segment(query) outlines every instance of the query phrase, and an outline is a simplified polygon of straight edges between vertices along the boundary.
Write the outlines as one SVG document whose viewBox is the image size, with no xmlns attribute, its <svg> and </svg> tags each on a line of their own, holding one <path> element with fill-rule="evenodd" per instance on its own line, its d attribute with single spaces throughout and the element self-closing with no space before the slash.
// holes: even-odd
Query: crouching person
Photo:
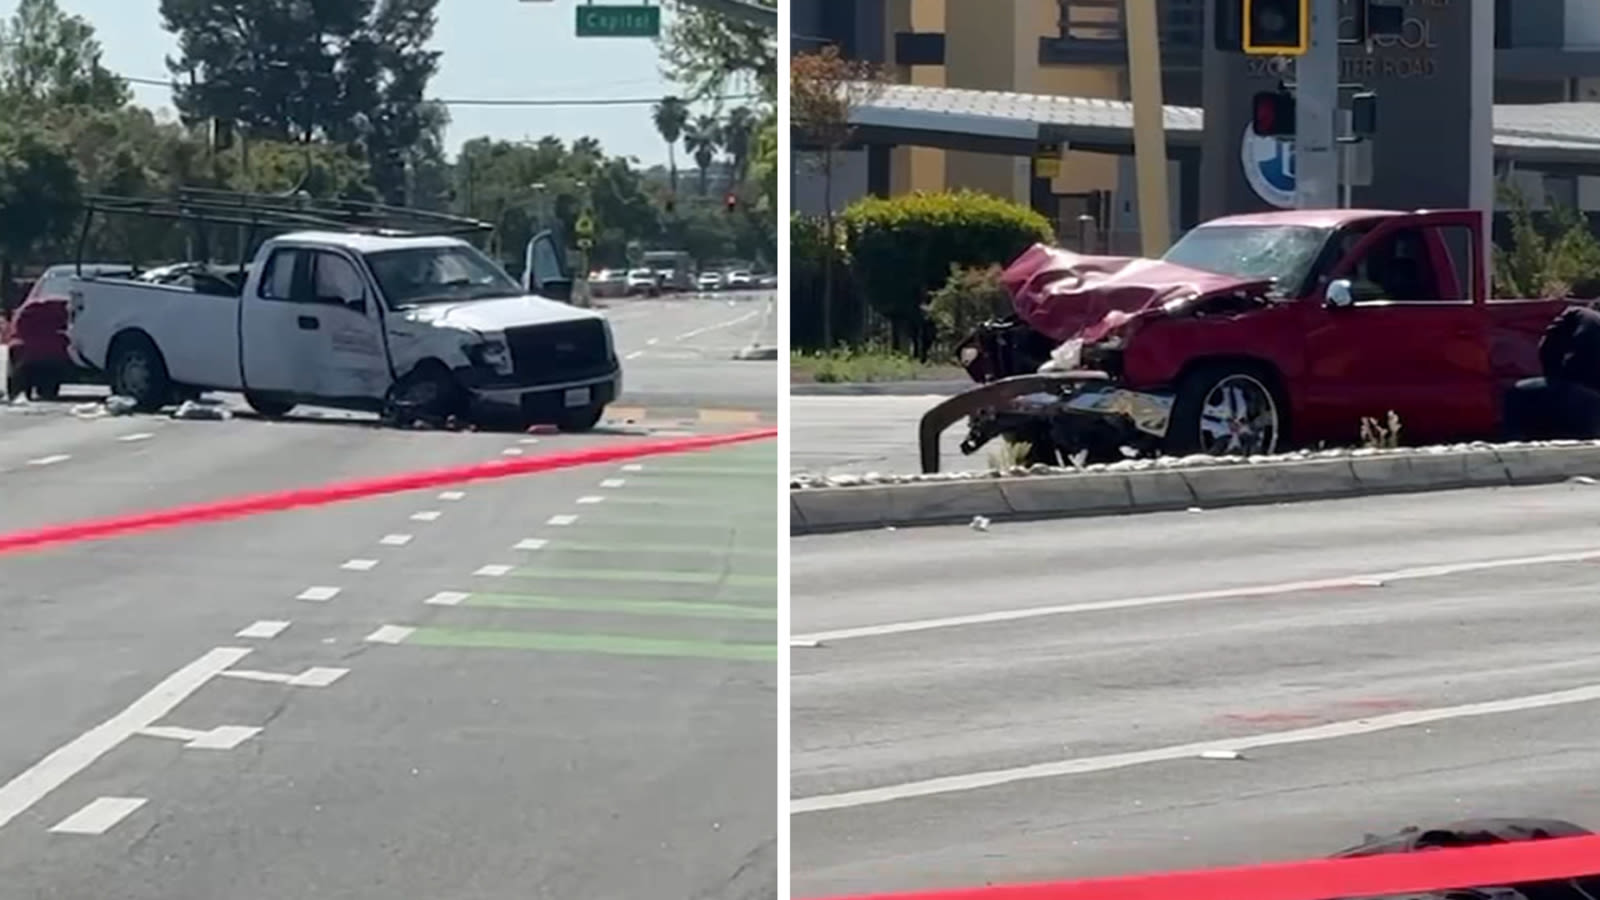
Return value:
<svg viewBox="0 0 1600 900">
<path fill-rule="evenodd" d="M 1543 376 L 1519 381 L 1508 393 L 1505 402 L 1504 426 L 1508 440 L 1600 439 L 1600 312 L 1587 307 L 1572 307 L 1564 310 L 1547 328 L 1538 348 Z"/>
</svg>

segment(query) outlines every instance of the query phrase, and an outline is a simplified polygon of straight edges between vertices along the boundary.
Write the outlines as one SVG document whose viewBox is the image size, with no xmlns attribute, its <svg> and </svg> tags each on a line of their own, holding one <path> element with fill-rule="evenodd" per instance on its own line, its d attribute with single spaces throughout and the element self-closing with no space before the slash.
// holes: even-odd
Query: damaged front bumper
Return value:
<svg viewBox="0 0 1600 900">
<path fill-rule="evenodd" d="M 969 431 L 960 448 L 969 456 L 998 435 L 1032 426 L 1045 425 L 1068 453 L 1093 430 L 1101 436 L 1121 437 L 1134 444 L 1158 443 L 1167 433 L 1175 398 L 1169 392 L 1134 390 L 1115 383 L 1106 372 L 1082 370 L 1021 375 L 986 383 L 941 402 L 923 416 L 918 430 L 922 470 L 926 475 L 940 471 L 940 438 L 943 432 L 963 417 L 969 420 Z"/>
</svg>

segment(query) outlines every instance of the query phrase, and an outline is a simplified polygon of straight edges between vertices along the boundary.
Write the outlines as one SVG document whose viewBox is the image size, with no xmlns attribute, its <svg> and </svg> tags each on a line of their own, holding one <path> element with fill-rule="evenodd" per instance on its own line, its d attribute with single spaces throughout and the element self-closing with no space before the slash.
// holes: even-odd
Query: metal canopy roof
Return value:
<svg viewBox="0 0 1600 900">
<path fill-rule="evenodd" d="M 888 85 L 853 110 L 852 119 L 861 143 L 891 143 L 1029 155 L 1042 143 L 1062 142 L 1077 150 L 1123 154 L 1132 152 L 1132 103 L 1104 99 L 898 84 Z M 1600 102 L 1495 106 L 1495 145 L 1498 157 L 1531 163 L 1600 165 Z M 1164 119 L 1169 146 L 1198 150 L 1204 126 L 1204 111 L 1195 107 L 1165 106 Z"/>
</svg>

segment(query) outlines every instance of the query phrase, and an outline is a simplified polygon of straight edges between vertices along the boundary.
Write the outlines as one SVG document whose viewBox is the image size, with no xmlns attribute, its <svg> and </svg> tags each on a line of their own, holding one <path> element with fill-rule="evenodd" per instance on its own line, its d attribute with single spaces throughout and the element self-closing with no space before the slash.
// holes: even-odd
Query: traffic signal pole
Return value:
<svg viewBox="0 0 1600 900">
<path fill-rule="evenodd" d="M 1296 208 L 1304 209 L 1338 208 L 1340 202 L 1340 159 L 1337 129 L 1340 103 L 1339 0 L 1310 0 L 1309 50 L 1295 62 L 1296 117 L 1295 162 Z"/>
</svg>

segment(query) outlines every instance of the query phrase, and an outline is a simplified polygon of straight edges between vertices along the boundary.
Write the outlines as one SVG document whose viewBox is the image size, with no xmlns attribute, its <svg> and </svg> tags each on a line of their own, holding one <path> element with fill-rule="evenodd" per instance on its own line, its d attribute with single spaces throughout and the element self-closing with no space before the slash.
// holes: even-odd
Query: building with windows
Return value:
<svg viewBox="0 0 1600 900">
<path fill-rule="evenodd" d="M 1121 0 L 789 0 L 794 53 L 832 43 L 847 55 L 884 64 L 896 83 L 928 91 L 891 90 L 874 105 L 938 107 L 931 99 L 942 88 L 964 106 L 974 150 L 953 135 L 964 123 L 938 124 L 944 137 L 931 137 L 926 128 L 866 129 L 873 137 L 836 167 L 834 197 L 839 205 L 865 193 L 890 194 L 913 190 L 970 187 L 1032 203 L 1069 236 L 1088 220 L 1111 237 L 1133 229 L 1131 137 L 1120 148 L 1103 141 L 1066 140 L 1057 173 L 1043 180 L 1021 141 L 1016 156 L 975 139 L 1013 132 L 998 123 L 1023 94 L 1035 110 L 1041 97 L 1117 103 L 1128 98 L 1128 67 Z M 1495 0 L 1496 104 L 1600 103 L 1600 4 L 1592 0 Z M 1600 118 L 1588 134 L 1578 114 L 1569 132 L 1550 133 L 1538 116 L 1498 107 L 1496 121 L 1502 176 L 1516 180 L 1536 201 L 1545 196 L 1590 210 L 1600 210 Z M 1345 53 L 1346 78 L 1373 83 L 1397 105 L 1426 94 L 1442 66 L 1459 65 L 1454 35 L 1431 18 L 1430 6 L 1448 6 L 1449 0 L 1413 0 L 1402 36 L 1380 40 L 1371 55 Z M 1192 111 L 1206 107 L 1207 67 L 1236 66 L 1227 89 L 1237 93 L 1276 76 L 1248 70 L 1261 62 L 1219 57 L 1212 49 L 1205 0 L 1158 0 L 1165 103 Z M 1200 215 L 1198 149 L 1173 136 L 1174 221 L 1180 225 Z M 822 192 L 807 189 L 806 181 L 820 176 L 801 167 L 795 173 L 797 208 L 806 209 Z M 994 116 L 987 116 L 972 92 L 992 92 Z M 1382 118 L 1392 121 L 1406 115 L 1389 105 Z"/>
</svg>

